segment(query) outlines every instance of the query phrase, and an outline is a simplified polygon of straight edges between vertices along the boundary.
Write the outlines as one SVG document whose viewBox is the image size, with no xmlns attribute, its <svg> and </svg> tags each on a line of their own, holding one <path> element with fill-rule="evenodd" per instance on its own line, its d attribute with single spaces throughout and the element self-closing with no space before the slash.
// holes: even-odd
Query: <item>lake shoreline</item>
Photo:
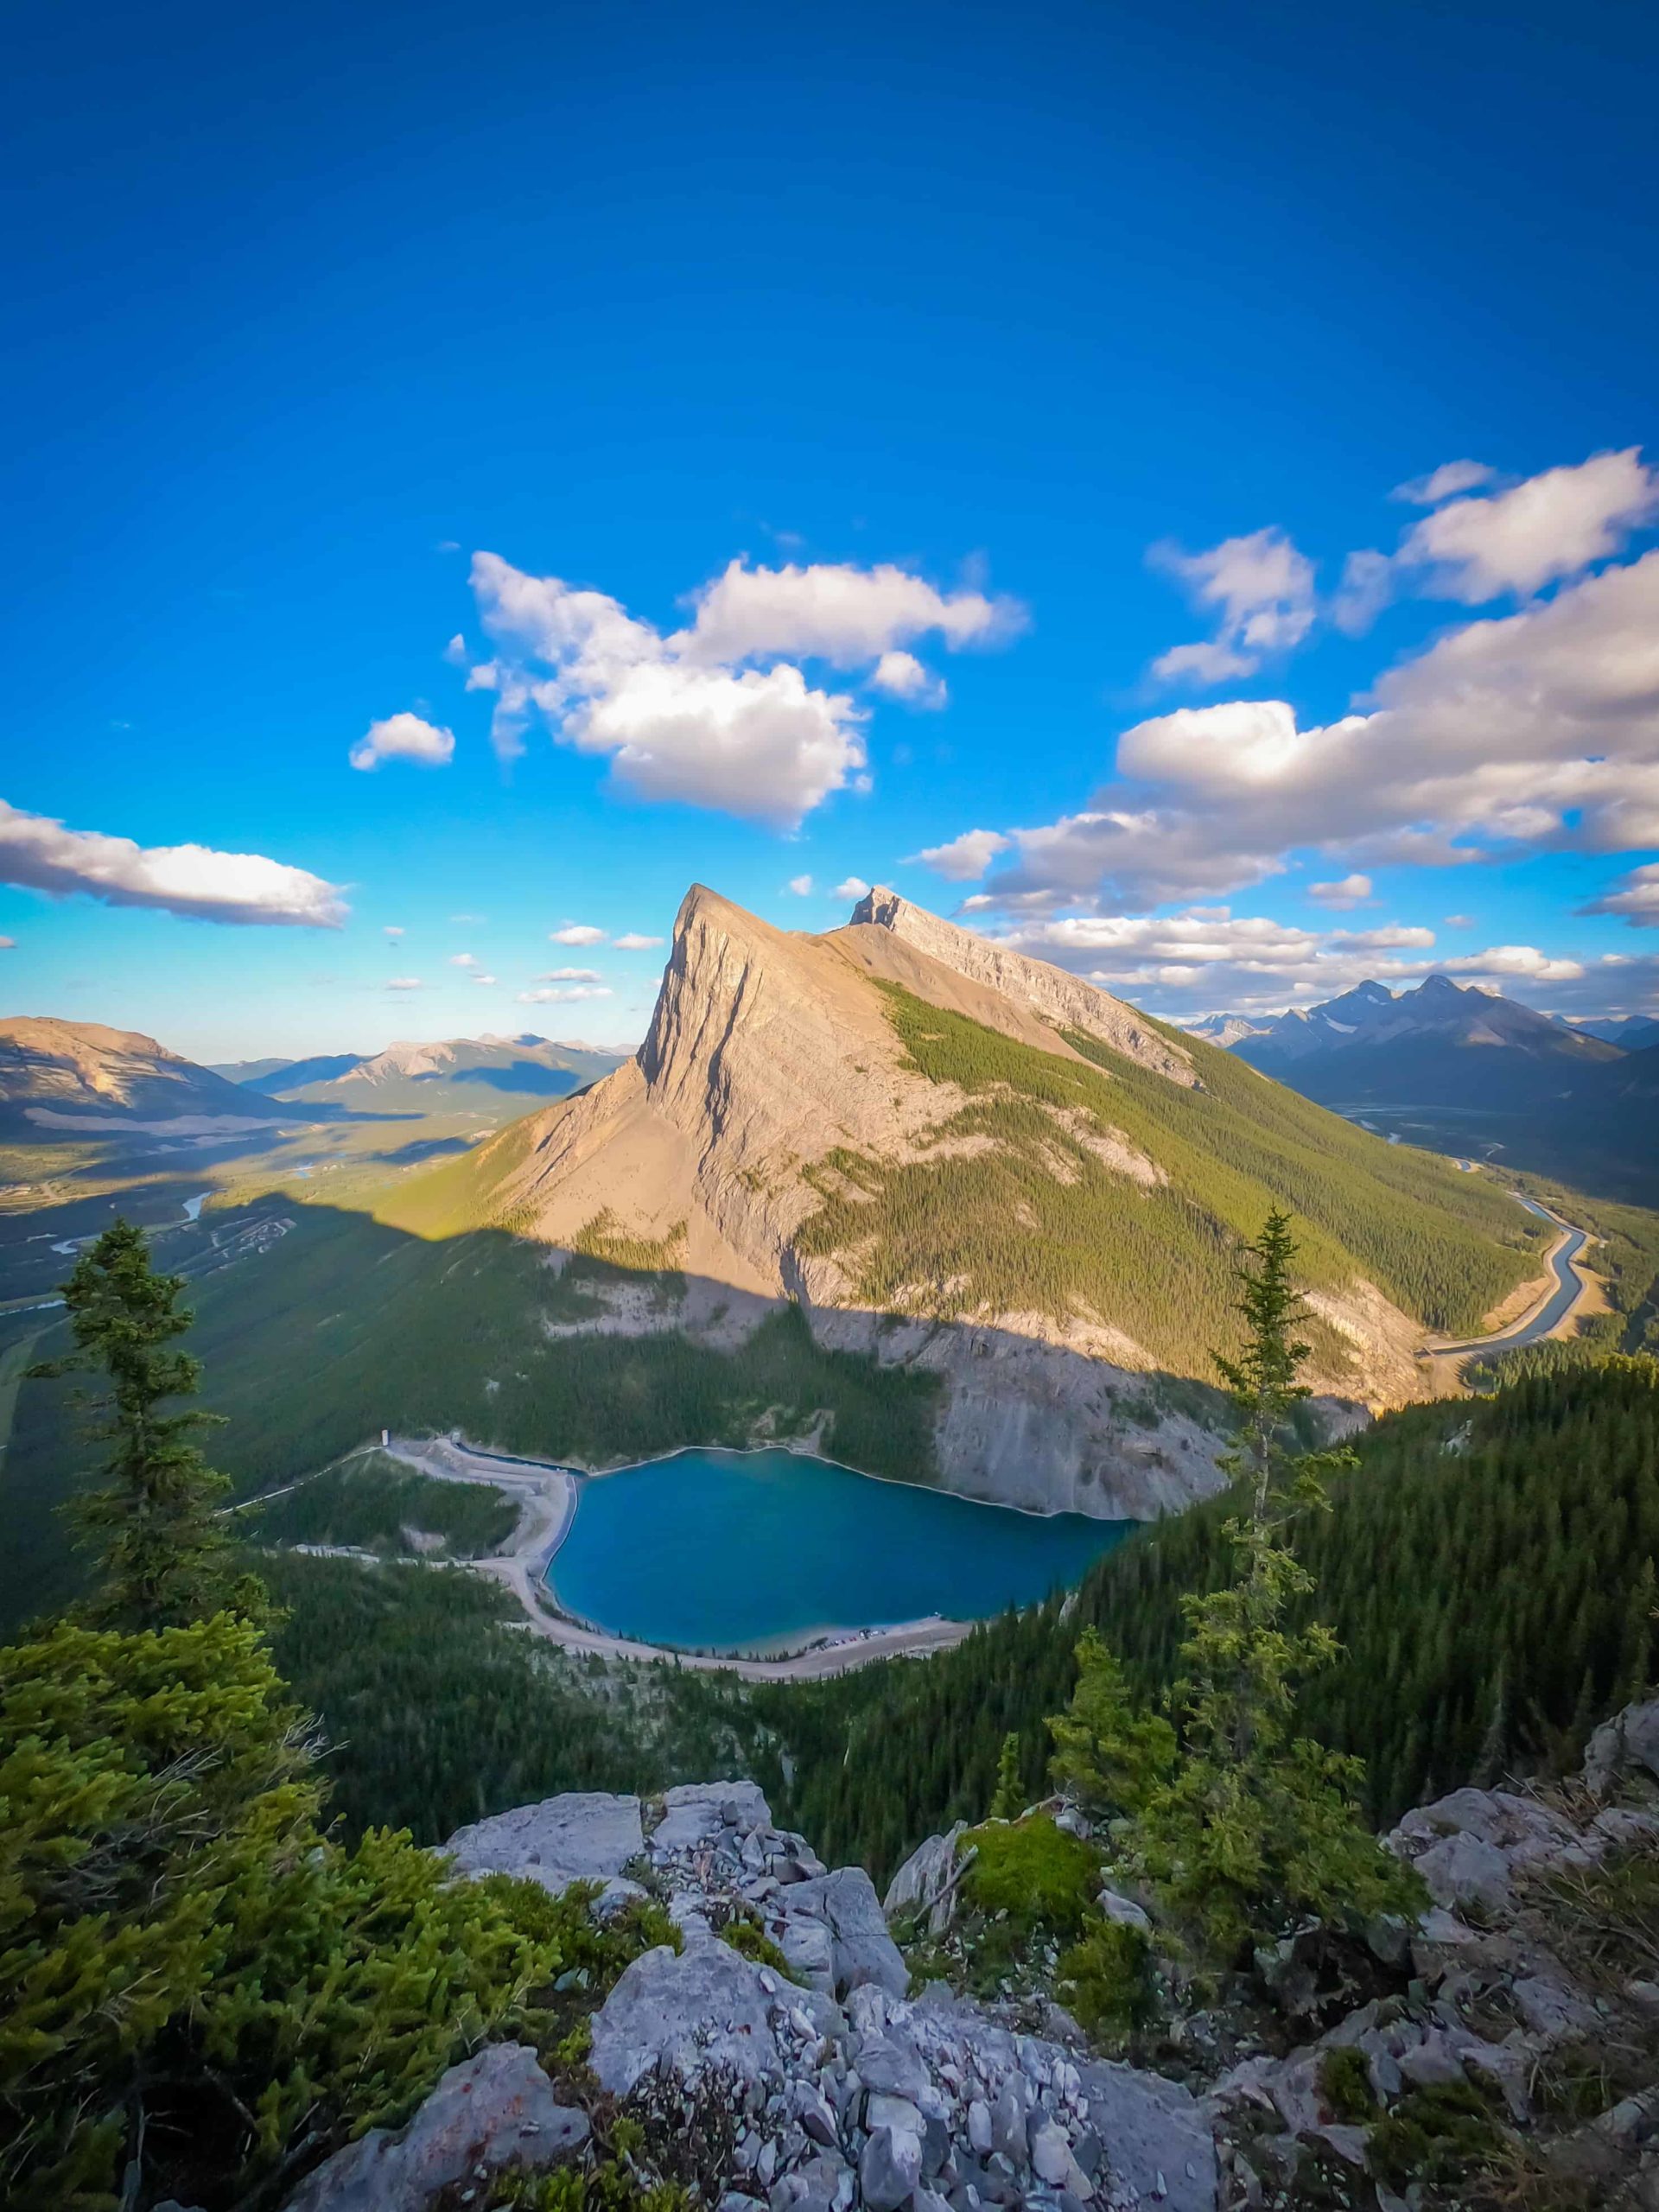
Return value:
<svg viewBox="0 0 1659 2212">
<path fill-rule="evenodd" d="M 559 1592 L 550 1571 L 574 1525 L 582 1490 L 589 1482 L 598 1489 L 611 1476 L 655 1469 L 690 1453 L 720 1460 L 786 1454 L 858 1482 L 874 1481 L 903 1497 L 946 1499 L 954 1506 L 1017 1513 L 1024 1522 L 1095 1521 L 1095 1516 L 1046 1515 L 865 1473 L 797 1442 L 729 1448 L 689 1446 L 600 1471 L 474 1446 L 454 1433 L 436 1438 L 389 1437 L 381 1450 L 431 1478 L 491 1484 L 518 1497 L 522 1513 L 509 1551 L 467 1564 L 511 1592 L 532 1631 L 575 1651 L 646 1662 L 658 1660 L 760 1680 L 822 1678 L 888 1656 L 950 1648 L 1008 1602 L 1036 1602 L 1036 1598 L 1012 1597 L 962 1618 L 938 1609 L 883 1622 L 841 1624 L 817 1623 L 747 1635 L 728 1643 L 709 1640 L 658 1641 L 604 1628 Z"/>
</svg>

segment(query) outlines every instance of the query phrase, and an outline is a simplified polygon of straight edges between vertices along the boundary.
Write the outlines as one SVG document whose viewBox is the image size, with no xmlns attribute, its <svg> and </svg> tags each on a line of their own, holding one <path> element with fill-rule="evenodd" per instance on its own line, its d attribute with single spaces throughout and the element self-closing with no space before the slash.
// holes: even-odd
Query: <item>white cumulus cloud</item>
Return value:
<svg viewBox="0 0 1659 2212">
<path fill-rule="evenodd" d="M 720 576 L 691 596 L 696 613 L 692 630 L 669 641 L 700 658 L 728 663 L 779 655 L 820 659 L 843 671 L 863 667 L 925 634 L 938 633 L 950 647 L 999 642 L 1017 632 L 1026 618 L 1016 602 L 969 589 L 943 594 L 925 579 L 893 563 L 865 569 L 842 564 L 789 565 L 779 570 L 752 567 L 734 559 Z"/>
<path fill-rule="evenodd" d="M 410 992 L 425 988 L 421 978 L 410 976 L 392 978 L 388 981 L 385 987 L 388 990 L 398 992 Z"/>
<path fill-rule="evenodd" d="M 537 980 L 546 982 L 576 982 L 598 983 L 603 980 L 601 971 L 566 966 L 550 971 Z"/>
<path fill-rule="evenodd" d="M 517 993 L 518 1003 L 530 1005 L 572 1003 L 611 997 L 612 992 L 607 987 L 577 984 L 572 985 L 544 986 Z"/>
<path fill-rule="evenodd" d="M 550 933 L 550 942 L 572 947 L 585 947 L 603 942 L 606 933 L 597 926 L 576 924 L 566 924 Z"/>
<path fill-rule="evenodd" d="M 1353 873 L 1337 880 L 1312 883 L 1308 888 L 1309 898 L 1327 907 L 1337 910 L 1350 909 L 1370 899 L 1373 889 L 1371 879 L 1363 874 Z"/>
<path fill-rule="evenodd" d="M 1001 833 L 977 828 L 963 833 L 946 843 L 923 849 L 912 857 L 947 880 L 961 881 L 975 880 L 983 876 L 996 856 L 1010 849 L 1014 840 Z"/>
<path fill-rule="evenodd" d="M 1324 726 L 1303 727 L 1286 701 L 1233 701 L 1152 717 L 1119 739 L 1116 776 L 1081 811 L 1006 833 L 1013 857 L 979 898 L 1012 911 L 1052 911 L 1067 905 L 1141 907 L 1230 891 L 1278 873 L 1294 850 L 1316 850 L 1358 868 L 1391 861 L 1452 867 L 1509 851 L 1568 849 L 1614 852 L 1659 847 L 1659 550 L 1580 580 L 1508 617 L 1470 622 L 1383 675 L 1361 709 Z M 964 878 L 986 849 L 976 842 L 959 865 Z"/>
<path fill-rule="evenodd" d="M 835 887 L 830 895 L 837 901 L 859 900 L 868 896 L 872 886 L 860 876 L 849 875 Z"/>
<path fill-rule="evenodd" d="M 1643 466 L 1638 448 L 1596 454 L 1580 465 L 1552 468 L 1503 492 L 1445 505 L 1413 526 L 1396 556 L 1398 563 L 1429 571 L 1426 589 L 1474 605 L 1511 593 L 1528 596 L 1560 578 L 1573 575 L 1619 551 L 1631 531 L 1659 515 L 1659 475 Z"/>
<path fill-rule="evenodd" d="M 809 874 L 802 874 L 790 879 L 786 886 L 788 892 L 796 896 L 805 897 L 811 895 L 813 887 L 813 877 Z"/>
<path fill-rule="evenodd" d="M 450 729 L 435 725 L 412 712 L 404 711 L 371 723 L 365 734 L 350 752 L 350 765 L 359 771 L 373 771 L 384 760 L 404 760 L 429 767 L 447 765 L 453 758 L 455 740 Z"/>
<path fill-rule="evenodd" d="M 1399 485 L 1389 494 L 1392 500 L 1430 507 L 1449 498 L 1491 483 L 1497 479 L 1497 471 L 1486 465 L 1466 459 L 1444 463 L 1425 475 Z"/>
<path fill-rule="evenodd" d="M 882 653 L 869 679 L 873 689 L 919 708 L 939 709 L 947 703 L 948 693 L 944 681 L 908 652 L 892 649 Z"/>
<path fill-rule="evenodd" d="M 1408 529 L 1392 556 L 1369 550 L 1350 555 L 1332 613 L 1338 626 L 1354 636 L 1362 632 L 1389 600 L 1402 592 L 1478 605 L 1508 595 L 1528 598 L 1620 553 L 1632 533 L 1659 518 L 1659 473 L 1644 467 L 1638 448 L 1596 454 L 1581 463 L 1554 467 L 1510 486 L 1447 499 L 1446 493 L 1467 488 L 1452 479 L 1475 464 L 1449 464 L 1416 486 L 1402 486 L 1395 496 L 1414 496 L 1415 487 L 1445 500 Z M 1494 473 L 1484 470 L 1467 482 L 1489 484 Z"/>
<path fill-rule="evenodd" d="M 1160 682 L 1191 681 L 1205 685 L 1256 670 L 1268 657 L 1291 650 L 1303 640 L 1313 625 L 1316 608 L 1313 566 L 1281 530 L 1271 527 L 1226 540 L 1209 550 L 1192 555 L 1169 543 L 1154 546 L 1148 556 L 1152 564 L 1181 581 L 1198 607 L 1216 610 L 1220 625 L 1215 639 L 1173 647 L 1153 661 L 1151 673 Z"/>
<path fill-rule="evenodd" d="M 69 829 L 60 821 L 17 810 L 0 800 L 0 881 L 63 897 L 79 893 L 116 906 L 156 908 L 186 918 L 229 924 L 335 927 L 344 921 L 347 910 L 340 888 L 307 871 L 257 855 L 230 853 L 193 843 L 146 849 L 127 837 Z"/>
<path fill-rule="evenodd" d="M 613 941 L 615 949 L 626 952 L 644 950 L 659 948 L 665 940 L 660 936 L 630 931 L 617 937 Z"/>
<path fill-rule="evenodd" d="M 539 715 L 561 744 L 610 760 L 613 778 L 643 798 L 711 808 L 788 830 L 837 790 L 869 788 L 862 728 L 868 710 L 850 695 L 810 683 L 798 660 L 874 672 L 908 639 L 936 632 L 948 648 L 998 643 L 1019 627 L 1020 609 L 973 589 L 947 594 L 899 566 L 753 568 L 738 560 L 694 597 L 691 625 L 665 636 L 605 594 L 519 570 L 494 553 L 476 554 L 471 576 L 484 628 L 497 647 L 494 657 L 471 670 L 468 687 L 495 693 L 493 737 L 503 758 L 522 751 L 525 728 Z M 891 661 L 882 686 L 918 681 Z M 915 702 L 927 704 L 931 679 L 923 669 Z"/>
<path fill-rule="evenodd" d="M 1632 927 L 1659 927 L 1659 862 L 1645 863 L 1629 871 L 1612 888 L 1580 910 L 1587 914 L 1605 914 L 1623 917 Z"/>
<path fill-rule="evenodd" d="M 1226 906 L 1205 906 L 1160 916 L 1107 915 L 1020 920 L 991 936 L 990 941 L 1071 969 L 1103 988 L 1184 1019 L 1208 1012 L 1237 1012 L 1260 1016 L 1338 996 L 1365 980 L 1381 981 L 1394 989 L 1411 988 L 1433 972 L 1548 1005 L 1577 1003 L 1588 1010 L 1615 1004 L 1638 1011 L 1654 1001 L 1659 985 L 1659 962 L 1582 961 L 1529 946 L 1502 945 L 1448 959 L 1433 957 L 1434 931 L 1421 925 L 1395 923 L 1365 931 L 1314 931 L 1257 916 L 1240 915 Z"/>
</svg>

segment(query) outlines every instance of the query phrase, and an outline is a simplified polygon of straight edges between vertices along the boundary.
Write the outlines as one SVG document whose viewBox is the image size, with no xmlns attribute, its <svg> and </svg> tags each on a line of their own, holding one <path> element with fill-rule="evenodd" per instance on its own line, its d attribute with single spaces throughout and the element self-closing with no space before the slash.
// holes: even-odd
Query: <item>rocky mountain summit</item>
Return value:
<svg viewBox="0 0 1659 2212">
<path fill-rule="evenodd" d="M 861 1868 L 826 1869 L 801 1836 L 778 1829 L 753 1783 L 686 1785 L 654 1802 L 597 1794 L 556 1797 L 463 1828 L 444 1847 L 468 1878 L 511 1872 L 558 1895 L 587 1881 L 601 1917 L 654 1908 L 664 1936 L 623 1970 L 550 2078 L 527 2044 L 495 2045 L 452 2070 L 401 2132 L 373 2131 L 311 2174 L 287 2212 L 408 2212 L 566 2201 L 526 2194 L 530 2177 L 593 2166 L 601 2128 L 642 2189 L 668 2175 L 719 2212 L 968 2212 L 1026 2205 L 1039 2212 L 1233 2212 L 1234 2207 L 1353 2207 L 1380 2212 L 1510 2204 L 1576 2209 L 1659 2205 L 1659 1700 L 1630 1708 L 1595 1736 L 1580 1782 L 1556 1792 L 1463 1789 L 1407 1815 L 1389 1841 L 1416 1866 L 1433 1901 L 1418 1923 L 1377 1926 L 1362 1944 L 1313 1923 L 1290 1931 L 1225 1988 L 1192 1983 L 1170 2007 L 1154 2068 L 1103 2055 L 1041 1987 L 971 1999 L 939 1979 L 918 1986 L 893 1929 L 950 1935 L 961 1891 L 962 1831 L 928 1840 L 898 1873 L 882 1905 Z M 1141 1904 L 1107 1889 L 1106 1917 L 1150 1928 Z"/>
<path fill-rule="evenodd" d="M 1497 1260 L 1494 1282 L 1513 1279 L 1503 1203 L 1293 1101 L 1205 1046 L 1186 1043 L 1109 993 L 874 890 L 844 927 L 818 937 L 783 931 L 698 885 L 684 898 L 649 1031 L 636 1057 L 581 1096 L 516 1124 L 455 1170 L 452 1228 L 488 1224 L 656 1280 L 589 1287 L 587 1314 L 552 1324 L 565 1335 L 675 1335 L 724 1351 L 787 1304 L 802 1312 L 817 1345 L 938 1379 L 935 1471 L 950 1488 L 1029 1508 L 1141 1519 L 1179 1508 L 1216 1488 L 1215 1440 L 1191 1380 L 1209 1376 L 1211 1331 L 1230 1322 L 1224 1250 L 1256 1228 L 1278 1193 L 1335 1210 L 1326 1224 L 1311 1380 L 1349 1411 L 1422 1395 L 1421 1325 L 1376 1280 L 1399 1249 L 1427 1252 L 1449 1229 L 1469 1243 L 1444 1279 L 1463 1284 Z M 1473 1204 L 1492 1209 L 1477 1226 L 1459 1214 Z"/>
</svg>

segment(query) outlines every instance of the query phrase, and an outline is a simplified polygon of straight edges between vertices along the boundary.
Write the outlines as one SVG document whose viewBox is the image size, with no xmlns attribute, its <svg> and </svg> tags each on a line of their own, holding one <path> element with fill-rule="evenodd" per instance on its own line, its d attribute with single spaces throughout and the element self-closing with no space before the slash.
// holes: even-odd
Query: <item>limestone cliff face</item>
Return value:
<svg viewBox="0 0 1659 2212">
<path fill-rule="evenodd" d="M 649 1033 L 635 1059 L 579 1097 L 549 1109 L 531 1125 L 529 1146 L 500 1193 L 504 1217 L 552 1246 L 577 1244 L 603 1215 L 605 1233 L 661 1247 L 689 1283 L 680 1308 L 618 1295 L 601 1304 L 594 1326 L 624 1332 L 676 1327 L 726 1343 L 783 1298 L 798 1299 L 820 1343 L 939 1375 L 943 1386 L 935 1442 L 941 1479 L 957 1491 L 1037 1509 L 1139 1518 L 1179 1508 L 1217 1486 L 1214 1440 L 1159 1384 L 1131 1334 L 1090 1316 L 982 1311 L 969 1320 L 921 1320 L 866 1308 L 841 1257 L 801 1252 L 797 1232 L 836 1185 L 837 1149 L 897 1164 L 992 1141 L 938 1137 L 966 1098 L 952 1084 L 931 1082 L 906 1063 L 877 980 L 887 981 L 1046 1052 L 1076 1061 L 1058 1027 L 1084 1031 L 1181 1085 L 1196 1082 L 1191 1061 L 1122 1003 L 1061 972 L 1002 952 L 887 893 L 872 893 L 851 926 L 819 938 L 783 932 L 698 886 L 684 899 Z M 1409 1321 L 1368 1285 L 1328 1297 L 1333 1321 L 1365 1346 L 1364 1395 L 1395 1402 L 1420 1390 Z M 1106 1140 L 1096 1156 L 1144 1188 L 1164 1177 L 1160 1165 Z"/>
<path fill-rule="evenodd" d="M 911 904 L 898 894 L 877 886 L 858 904 L 852 917 L 853 928 L 868 925 L 883 929 L 944 966 L 977 981 L 1058 1027 L 1078 1029 L 1173 1081 L 1190 1086 L 1198 1083 L 1188 1053 L 1158 1033 L 1135 1008 L 1095 986 L 1054 966 L 1007 950 Z"/>
</svg>

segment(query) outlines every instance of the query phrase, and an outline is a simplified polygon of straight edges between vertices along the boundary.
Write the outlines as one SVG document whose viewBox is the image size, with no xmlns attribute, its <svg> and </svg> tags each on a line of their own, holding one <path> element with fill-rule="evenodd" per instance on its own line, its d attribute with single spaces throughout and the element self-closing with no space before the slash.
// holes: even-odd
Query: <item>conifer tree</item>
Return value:
<svg viewBox="0 0 1659 2212">
<path fill-rule="evenodd" d="M 1308 1348 L 1294 1336 L 1305 1312 L 1290 1276 L 1294 1248 L 1287 1217 L 1274 1210 L 1238 1268 L 1245 1343 L 1236 1357 L 1216 1357 L 1236 1409 L 1235 1440 L 1222 1463 L 1243 1491 L 1244 1510 L 1225 1526 L 1236 1567 L 1230 1585 L 1183 1601 L 1190 1633 L 1181 1649 L 1186 1671 L 1173 1700 L 1183 1723 L 1181 1758 L 1169 1778 L 1153 1789 L 1138 1826 L 1138 1852 L 1169 1905 L 1223 1955 L 1237 1955 L 1251 1936 L 1304 1911 L 1354 1919 L 1414 1901 L 1414 1880 L 1363 1827 L 1357 1802 L 1362 1765 L 1294 1732 L 1296 1697 L 1304 1677 L 1329 1664 L 1339 1648 L 1326 1625 L 1290 1626 L 1290 1616 L 1313 1592 L 1313 1580 L 1284 1541 L 1287 1524 L 1300 1511 L 1330 1509 L 1324 1478 L 1353 1463 L 1347 1451 L 1293 1453 L 1286 1441 L 1292 1412 L 1310 1393 L 1296 1376 Z"/>
<path fill-rule="evenodd" d="M 1017 1730 L 1005 1734 L 999 1758 L 996 1783 L 989 1812 L 990 1818 L 1012 1821 L 1025 1808 L 1025 1796 L 1020 1770 L 1020 1738 Z"/>
<path fill-rule="evenodd" d="M 92 1432 L 112 1441 L 104 1486 L 75 1501 L 70 1511 L 83 1545 L 99 1560 L 99 1583 L 81 1612 L 93 1627 L 147 1630 L 187 1624 L 229 1606 L 257 1611 L 261 1594 L 256 1580 L 236 1573 L 231 1541 L 214 1509 L 229 1488 L 228 1478 L 209 1467 L 194 1440 L 194 1433 L 220 1418 L 195 1408 L 168 1411 L 168 1402 L 194 1395 L 200 1386 L 200 1363 L 172 1345 L 194 1319 L 178 1302 L 184 1278 L 155 1271 L 143 1231 L 123 1219 L 113 1224 L 79 1259 L 62 1289 L 78 1351 L 29 1370 L 39 1376 L 100 1368 L 107 1377 L 106 1415 Z"/>
<path fill-rule="evenodd" d="M 1051 1718 L 1047 1724 L 1055 1748 L 1049 1771 L 1055 1786 L 1097 1819 L 1135 1814 L 1143 1808 L 1154 1784 L 1166 1774 L 1175 1753 L 1175 1732 L 1162 1716 L 1135 1710 L 1118 1658 L 1092 1627 L 1085 1630 L 1077 1645 L 1077 1681 L 1065 1713 Z"/>
</svg>

